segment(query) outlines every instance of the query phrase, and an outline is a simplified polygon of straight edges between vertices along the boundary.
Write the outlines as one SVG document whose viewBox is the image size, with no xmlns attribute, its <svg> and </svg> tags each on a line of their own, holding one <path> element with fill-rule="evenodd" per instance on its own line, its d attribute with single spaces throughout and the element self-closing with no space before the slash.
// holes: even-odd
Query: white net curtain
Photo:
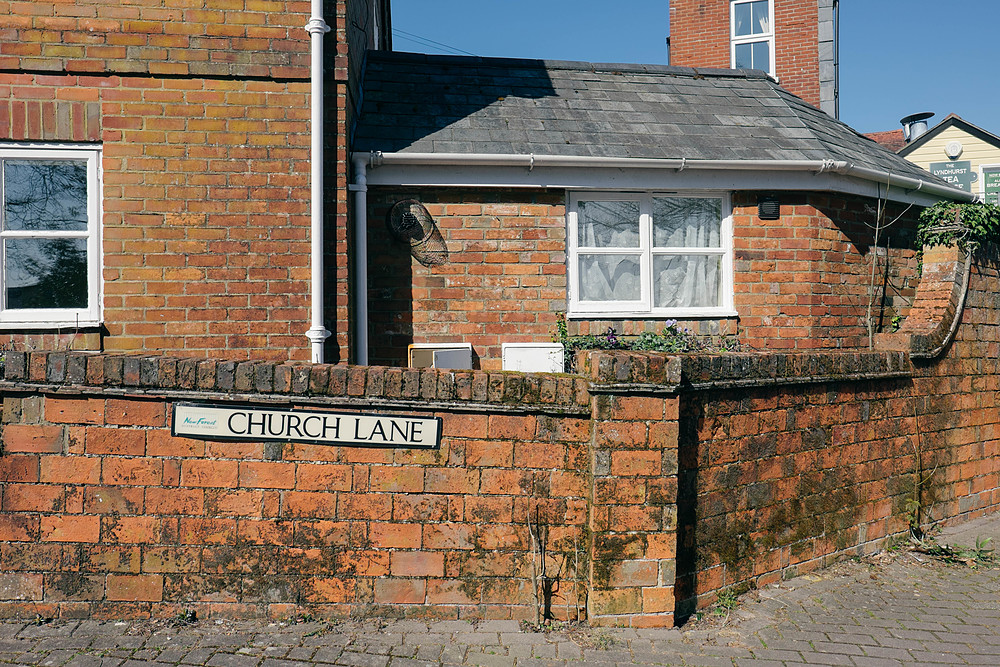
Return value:
<svg viewBox="0 0 1000 667">
<path fill-rule="evenodd" d="M 588 302 L 637 302 L 643 300 L 643 264 L 648 262 L 651 284 L 647 286 L 654 309 L 715 307 L 719 305 L 722 250 L 721 228 L 722 202 L 719 198 L 697 197 L 653 197 L 648 202 L 648 212 L 643 212 L 643 202 L 627 200 L 599 201 L 580 201 L 578 208 L 578 245 L 579 299 Z"/>
</svg>

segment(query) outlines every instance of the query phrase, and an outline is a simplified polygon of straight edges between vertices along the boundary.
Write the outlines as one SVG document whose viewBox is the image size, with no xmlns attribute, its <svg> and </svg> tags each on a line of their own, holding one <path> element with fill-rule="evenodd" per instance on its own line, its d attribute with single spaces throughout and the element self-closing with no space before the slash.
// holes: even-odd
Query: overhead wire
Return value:
<svg viewBox="0 0 1000 667">
<path fill-rule="evenodd" d="M 393 35 L 415 42 L 424 46 L 428 46 L 442 48 L 456 54 L 475 56 L 478 55 L 458 48 L 396 28 L 392 28 Z"/>
</svg>

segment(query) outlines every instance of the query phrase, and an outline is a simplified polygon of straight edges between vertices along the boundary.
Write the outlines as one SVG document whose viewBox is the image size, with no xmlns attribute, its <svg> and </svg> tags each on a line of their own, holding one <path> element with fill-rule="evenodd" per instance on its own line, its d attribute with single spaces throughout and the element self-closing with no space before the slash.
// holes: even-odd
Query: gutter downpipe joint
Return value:
<svg viewBox="0 0 1000 667">
<path fill-rule="evenodd" d="M 322 0 L 311 0 L 312 16 L 304 28 L 311 35 L 311 64 L 310 68 L 311 90 L 311 147 L 310 151 L 311 171 L 310 188 L 311 210 L 311 327 L 305 334 L 311 345 L 311 362 L 324 363 L 324 342 L 332 334 L 324 325 L 324 263 L 323 259 L 324 243 L 324 166 L 323 143 L 324 133 L 323 114 L 324 98 L 323 43 L 324 35 L 331 30 L 322 15 Z"/>
</svg>

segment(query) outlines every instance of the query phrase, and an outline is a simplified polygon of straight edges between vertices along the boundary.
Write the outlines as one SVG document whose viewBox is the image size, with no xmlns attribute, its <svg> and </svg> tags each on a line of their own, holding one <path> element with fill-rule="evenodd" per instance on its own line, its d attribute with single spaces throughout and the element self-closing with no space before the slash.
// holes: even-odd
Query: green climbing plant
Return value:
<svg viewBox="0 0 1000 667">
<path fill-rule="evenodd" d="M 956 242 L 965 249 L 972 250 L 988 242 L 1000 242 L 1000 205 L 978 202 L 971 203 L 940 202 L 923 210 L 920 215 L 917 240 L 921 247 L 931 245 L 948 245 Z"/>
</svg>

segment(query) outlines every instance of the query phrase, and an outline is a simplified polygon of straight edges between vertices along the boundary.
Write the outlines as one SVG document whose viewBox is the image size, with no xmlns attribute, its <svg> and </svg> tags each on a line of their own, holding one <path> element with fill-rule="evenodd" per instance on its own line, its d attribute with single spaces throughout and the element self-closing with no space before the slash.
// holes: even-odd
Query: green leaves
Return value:
<svg viewBox="0 0 1000 667">
<path fill-rule="evenodd" d="M 1000 206 L 980 202 L 970 203 L 940 202 L 921 211 L 918 229 L 918 241 L 921 246 L 958 244 L 965 249 L 972 250 L 988 242 L 1000 242 Z"/>
<path fill-rule="evenodd" d="M 636 336 L 619 335 L 611 328 L 599 335 L 589 335 L 569 336 L 564 316 L 557 323 L 557 332 L 553 339 L 565 346 L 566 372 L 572 372 L 575 354 L 579 350 L 628 350 L 673 353 L 681 353 L 702 351 L 711 353 L 740 351 L 740 344 L 736 336 L 709 337 L 696 335 L 689 330 L 678 326 L 677 320 L 666 320 L 661 332 L 644 332 Z"/>
</svg>

